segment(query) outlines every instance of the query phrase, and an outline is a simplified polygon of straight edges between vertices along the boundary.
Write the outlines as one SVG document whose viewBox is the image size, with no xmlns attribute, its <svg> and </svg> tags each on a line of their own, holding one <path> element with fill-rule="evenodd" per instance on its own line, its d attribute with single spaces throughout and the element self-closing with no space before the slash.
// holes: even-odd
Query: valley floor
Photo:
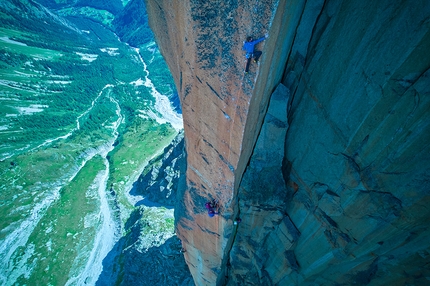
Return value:
<svg viewBox="0 0 430 286">
<path fill-rule="evenodd" d="M 132 244 L 143 253 L 154 247 L 161 247 L 166 240 L 174 239 L 173 208 L 145 206 L 145 196 L 137 193 L 129 194 L 135 183 L 154 158 L 160 155 L 182 128 L 182 116 L 173 110 L 169 97 L 174 94 L 172 82 L 164 81 L 157 71 L 151 74 L 155 66 L 164 66 L 164 72 L 169 73 L 153 41 L 139 48 L 132 48 L 120 42 L 110 43 L 105 47 L 60 46 L 63 52 L 54 49 L 32 46 L 28 40 L 32 33 L 4 28 L 0 30 L 0 40 L 5 44 L 0 85 L 0 112 L 3 116 L 0 125 L 0 216 L 0 285 L 95 285 L 106 276 L 106 270 L 115 267 L 108 262 L 123 260 L 121 247 L 131 247 L 129 236 L 141 233 L 142 238 Z M 154 226 L 141 225 L 137 233 L 132 228 L 133 224 L 139 224 L 143 215 L 145 222 Z M 119 280 L 124 270 L 123 264 L 114 276 Z"/>
</svg>

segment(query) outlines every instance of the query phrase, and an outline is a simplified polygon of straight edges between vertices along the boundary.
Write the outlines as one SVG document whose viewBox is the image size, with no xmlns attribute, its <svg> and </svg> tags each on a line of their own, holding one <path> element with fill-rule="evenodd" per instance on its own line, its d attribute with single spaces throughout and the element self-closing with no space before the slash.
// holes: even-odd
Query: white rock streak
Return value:
<svg viewBox="0 0 430 286">
<path fill-rule="evenodd" d="M 145 79 L 143 81 L 143 85 L 150 89 L 151 93 L 154 97 L 156 102 L 154 107 L 157 113 L 154 112 L 147 114 L 152 118 L 156 120 L 159 124 L 163 124 L 168 122 L 178 131 L 183 129 L 183 121 L 182 116 L 174 111 L 168 97 L 159 93 L 152 82 L 149 78 L 149 71 L 147 70 L 147 66 L 140 54 L 138 48 L 134 48 L 144 68 L 144 72 L 146 73 Z M 133 83 L 139 83 L 137 81 Z"/>
<path fill-rule="evenodd" d="M 28 259 L 32 257 L 32 247 L 28 241 L 30 236 L 51 205 L 60 198 L 60 190 L 68 182 L 72 181 L 89 160 L 98 154 L 103 158 L 105 169 L 99 172 L 94 181 L 100 201 L 100 208 L 96 216 L 99 225 L 95 226 L 97 230 L 91 251 L 81 254 L 87 257 L 85 265 L 75 264 L 69 274 L 73 275 L 65 285 L 95 285 L 103 269 L 103 260 L 119 238 L 115 231 L 115 222 L 113 218 L 106 193 L 110 166 L 106 156 L 114 149 L 113 145 L 118 136 L 118 128 L 123 120 L 119 103 L 109 95 L 105 95 L 116 105 L 117 120 L 112 125 L 106 127 L 112 129 L 112 138 L 106 143 L 96 148 L 88 149 L 82 159 L 80 166 L 76 166 L 71 172 L 68 178 L 56 187 L 44 194 L 44 198 L 33 205 L 29 216 L 14 224 L 14 230 L 5 236 L 0 242 L 0 285 L 13 285 L 21 275 L 30 276 L 32 266 L 28 264 Z M 137 48 L 135 48 L 146 75 L 144 79 L 139 79 L 131 84 L 142 85 L 148 88 L 155 99 L 154 109 L 146 114 L 161 124 L 169 122 L 177 131 L 183 129 L 182 116 L 174 111 L 168 97 L 159 93 L 150 79 L 146 64 L 140 55 Z M 66 134 L 47 140 L 35 147 L 29 147 L 21 151 L 33 151 L 59 140 L 66 139 L 81 128 L 80 120 L 90 112 L 106 89 L 114 86 L 109 84 L 101 90 L 88 109 L 76 118 L 76 127 Z M 24 247 L 27 255 L 22 255 L 18 260 L 14 257 L 19 247 Z M 147 162 L 143 162 L 139 171 L 142 171 Z M 12 154 L 0 160 L 9 158 L 17 154 Z M 132 175 L 138 176 L 139 172 Z"/>
<path fill-rule="evenodd" d="M 95 105 L 95 104 L 102 94 L 105 89 L 110 87 L 114 87 L 112 86 L 114 85 L 108 84 L 107 85 L 103 87 L 101 91 L 100 91 L 98 95 L 92 102 L 91 106 L 83 113 L 79 116 L 77 118 L 76 123 L 77 121 L 77 125 L 76 129 L 72 130 L 71 132 L 75 131 L 80 129 L 80 124 L 79 120 L 85 115 L 89 113 Z M 69 136 L 72 134 L 68 135 Z"/>
<path fill-rule="evenodd" d="M 104 86 L 97 96 L 92 102 L 91 106 L 85 111 L 80 115 L 77 117 L 76 122 L 76 128 L 74 128 L 66 134 L 52 139 L 48 139 L 39 145 L 27 151 L 31 152 L 36 150 L 53 142 L 70 137 L 73 133 L 74 132 L 80 129 L 80 119 L 91 111 L 95 105 L 95 104 L 106 88 L 112 87 L 114 86 L 110 84 L 106 84 L 108 85 Z M 3 161 L 12 157 L 16 155 L 16 153 L 12 153 L 12 154 L 0 159 L 0 161 Z"/>
<path fill-rule="evenodd" d="M 60 196 L 59 192 L 62 186 L 55 188 L 40 202 L 35 205 L 32 209 L 29 216 L 27 218 L 20 222 L 13 232 L 7 235 L 4 240 L 0 241 L 0 285 L 13 285 L 18 277 L 21 275 L 27 274 L 27 270 L 16 266 L 13 261 L 12 256 L 18 247 L 22 247 L 26 245 L 29 237 L 52 203 L 56 201 Z M 78 173 L 88 160 L 81 163 L 81 165 L 71 176 L 68 181 L 71 181 Z M 17 263 L 24 265 L 26 261 L 20 261 Z"/>
<path fill-rule="evenodd" d="M 112 125 L 113 133 L 113 138 L 112 138 L 108 148 L 103 149 L 99 154 L 104 159 L 105 170 L 100 172 L 95 179 L 98 185 L 98 192 L 100 200 L 100 210 L 98 216 L 101 222 L 97 234 L 95 238 L 93 247 L 86 264 L 85 267 L 79 275 L 70 279 L 65 285 L 95 285 L 103 269 L 103 260 L 111 249 L 112 249 L 117 239 L 114 232 L 115 226 L 111 213 L 106 194 L 107 184 L 109 177 L 109 162 L 107 158 L 108 153 L 114 149 L 113 144 L 118 137 L 118 128 L 123 119 L 119 103 L 114 98 L 110 97 L 108 98 L 117 106 L 116 113 L 118 117 L 117 121 Z"/>
<path fill-rule="evenodd" d="M 82 274 L 75 278 L 71 279 L 73 283 L 76 279 L 83 282 L 87 277 L 95 283 L 102 270 L 102 261 L 114 244 L 115 240 L 113 228 L 114 223 L 112 218 L 105 191 L 107 181 L 109 174 L 109 163 L 106 158 L 108 153 L 114 148 L 113 145 L 118 136 L 118 128 L 122 120 L 121 110 L 117 101 L 109 96 L 109 99 L 116 104 L 117 108 L 116 113 L 118 118 L 111 128 L 113 136 L 109 143 L 95 149 L 91 149 L 87 151 L 80 166 L 77 167 L 67 181 L 72 181 L 89 160 L 91 160 L 95 155 L 99 155 L 103 157 L 106 168 L 96 179 L 99 185 L 98 190 L 100 201 L 100 211 L 99 216 L 102 222 L 95 240 L 93 250 Z M 28 217 L 20 222 L 18 226 L 0 242 L 0 285 L 13 285 L 19 276 L 28 274 L 29 269 L 20 267 L 16 267 L 16 263 L 20 265 L 27 265 L 26 261 L 29 257 L 24 255 L 20 261 L 13 262 L 12 256 L 19 247 L 25 247 L 31 234 L 50 206 L 60 198 L 60 191 L 63 186 L 58 186 L 48 193 L 44 199 L 33 207 Z M 79 120 L 93 108 L 96 102 L 106 88 L 113 85 L 106 85 L 100 92 L 89 108 L 76 119 L 77 127 L 65 135 L 52 139 L 47 140 L 40 145 L 32 149 L 32 151 L 59 139 L 64 139 L 72 135 L 73 132 L 80 129 L 80 125 Z M 81 276 L 86 278 L 84 280 L 80 280 Z M 75 285 L 82 285 L 85 283 L 79 283 Z"/>
</svg>

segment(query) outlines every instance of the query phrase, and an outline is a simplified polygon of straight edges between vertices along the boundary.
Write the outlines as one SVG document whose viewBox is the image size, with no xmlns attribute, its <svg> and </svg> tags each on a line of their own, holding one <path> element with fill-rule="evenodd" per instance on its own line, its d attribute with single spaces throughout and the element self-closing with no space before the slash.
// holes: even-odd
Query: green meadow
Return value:
<svg viewBox="0 0 430 286">
<path fill-rule="evenodd" d="M 160 94 L 169 96 L 175 92 L 173 82 L 166 65 L 154 43 L 150 43 L 140 48 L 140 53 L 147 67 L 141 62 L 135 50 L 120 42 L 99 42 L 78 37 L 66 37 L 63 31 L 58 31 L 59 36 L 53 42 L 58 23 L 50 25 L 45 34 L 40 22 L 31 23 L 31 17 L 22 20 L 22 31 L 11 24 L 0 27 L 0 214 L 0 285 L 63 285 L 72 279 L 79 281 L 95 281 L 98 270 L 104 257 L 113 245 L 124 233 L 124 224 L 135 209 L 128 193 L 132 185 L 149 160 L 162 151 L 178 133 L 169 123 L 160 124 L 153 115 L 162 116 L 154 107 L 156 100 L 151 90 L 139 83 L 150 80 Z M 173 210 L 148 208 L 147 216 L 158 225 L 157 232 L 173 234 Z M 108 26 L 113 17 L 105 11 L 86 8 L 79 10 L 64 10 L 62 14 L 87 13 Z M 0 12 L 0 20 L 6 16 Z"/>
</svg>

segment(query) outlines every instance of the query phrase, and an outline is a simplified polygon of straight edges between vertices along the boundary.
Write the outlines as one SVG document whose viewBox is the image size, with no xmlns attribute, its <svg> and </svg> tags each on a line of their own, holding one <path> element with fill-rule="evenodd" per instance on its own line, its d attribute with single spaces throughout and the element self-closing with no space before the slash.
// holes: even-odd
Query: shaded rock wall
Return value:
<svg viewBox="0 0 430 286">
<path fill-rule="evenodd" d="M 316 282 L 324 284 L 357 281 L 364 284 L 370 281 L 375 284 L 429 284 L 430 242 L 427 227 L 430 216 L 429 202 L 430 178 L 430 96 L 430 53 L 430 3 L 410 1 L 346 1 L 342 2 L 326 1 L 318 15 L 307 40 L 299 39 L 293 44 L 283 82 L 293 91 L 289 120 L 290 126 L 286 139 L 286 174 L 289 200 L 286 211 L 301 233 L 294 251 L 300 268 L 282 281 L 288 283 Z M 304 30 L 312 21 L 306 20 L 298 25 L 298 31 Z M 305 5 L 303 15 L 310 15 Z"/>
<path fill-rule="evenodd" d="M 177 199 L 177 189 L 179 188 L 184 189 L 180 187 L 185 171 L 185 158 L 183 153 L 184 145 L 184 135 L 181 131 L 166 148 L 165 147 L 161 155 L 149 161 L 147 166 L 137 180 L 133 185 L 130 195 L 135 196 L 141 196 L 145 198 L 142 202 L 138 202 L 137 204 L 144 204 L 144 201 L 148 200 L 166 206 L 174 206 Z"/>
<path fill-rule="evenodd" d="M 430 95 L 429 80 L 430 54 L 430 4 L 426 2 L 406 1 L 213 1 L 209 2 L 146 0 L 150 24 L 173 75 L 180 95 L 184 121 L 187 162 L 187 180 L 180 204 L 176 209 L 177 231 L 186 250 L 185 257 L 196 285 L 231 284 L 278 285 L 335 284 L 427 283 L 430 257 L 428 222 L 429 217 L 430 161 Z M 260 36 L 267 32 L 271 36 L 257 47 L 265 52 L 259 65 L 252 64 L 250 74 L 243 76 L 244 59 L 241 49 L 242 41 L 247 35 Z M 288 118 L 284 111 L 266 112 L 270 96 L 281 81 L 286 87 L 284 104 L 288 107 Z M 211 198 L 219 199 L 222 206 L 220 217 L 209 218 L 204 211 L 204 203 Z M 286 129 L 261 128 L 265 116 L 267 121 L 278 123 Z M 273 142 L 262 153 L 259 142 Z M 239 215 L 244 220 L 236 227 L 232 221 Z"/>
<path fill-rule="evenodd" d="M 282 251 L 278 251 L 279 246 L 282 245 L 283 250 L 292 250 L 299 233 L 290 220 L 282 211 L 282 207 L 286 202 L 286 188 L 282 173 L 282 163 L 284 155 L 284 141 L 288 126 L 286 113 L 289 96 L 289 91 L 284 85 L 280 84 L 271 97 L 270 104 L 264 120 L 263 125 L 252 155 L 250 162 L 245 171 L 238 193 L 239 203 L 238 208 L 241 221 L 237 226 L 233 247 L 230 252 L 227 275 L 232 284 L 240 285 L 253 284 L 269 285 L 280 269 L 284 276 L 294 260 L 289 261 Z"/>
</svg>

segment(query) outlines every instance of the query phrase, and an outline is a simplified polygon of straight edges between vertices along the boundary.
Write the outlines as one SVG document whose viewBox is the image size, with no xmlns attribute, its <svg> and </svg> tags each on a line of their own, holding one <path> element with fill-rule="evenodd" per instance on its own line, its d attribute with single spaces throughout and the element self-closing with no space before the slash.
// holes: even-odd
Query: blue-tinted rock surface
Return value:
<svg viewBox="0 0 430 286">
<path fill-rule="evenodd" d="M 197 285 L 229 284 L 266 285 L 297 285 L 403 284 L 424 285 L 429 283 L 430 243 L 429 219 L 430 161 L 430 52 L 430 3 L 411 1 L 247 1 L 198 3 L 194 1 L 171 2 L 147 0 L 150 24 L 176 81 L 183 111 L 187 157 L 187 186 L 176 218 L 178 233 L 187 252 L 185 257 Z M 260 132 L 271 94 L 281 81 L 289 91 L 287 134 Z M 282 139 L 273 150 L 283 149 L 283 164 L 270 171 L 260 164 L 254 165 L 252 154 L 257 154 L 258 142 L 277 135 Z M 258 47 L 263 53 L 260 64 L 251 66 L 250 75 L 242 75 L 243 58 L 241 42 L 247 35 L 260 36 L 267 32 L 270 37 Z M 203 203 L 212 197 L 219 198 L 223 206 L 221 215 L 214 221 L 205 217 Z M 233 221 L 238 214 L 244 216 L 236 231 Z"/>
</svg>

